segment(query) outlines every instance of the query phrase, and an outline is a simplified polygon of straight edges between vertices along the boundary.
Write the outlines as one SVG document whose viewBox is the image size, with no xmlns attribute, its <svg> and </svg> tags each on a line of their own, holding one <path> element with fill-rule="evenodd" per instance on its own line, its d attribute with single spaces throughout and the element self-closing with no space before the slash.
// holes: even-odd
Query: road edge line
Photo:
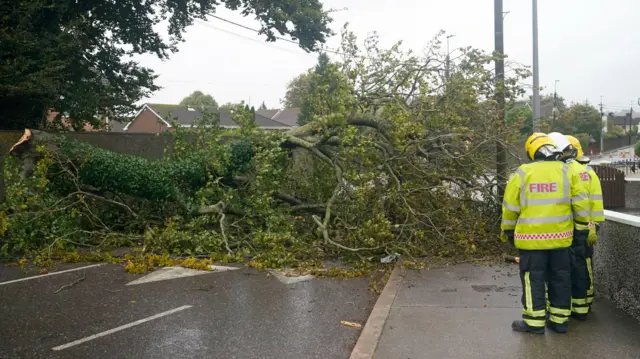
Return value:
<svg viewBox="0 0 640 359">
<path fill-rule="evenodd" d="M 391 309 L 404 278 L 404 269 L 401 263 L 397 262 L 382 292 L 378 298 L 356 343 L 349 358 L 350 359 L 372 359 L 376 350 Z"/>
<path fill-rule="evenodd" d="M 70 269 L 66 270 L 58 271 L 45 274 L 32 276 L 3 282 L 0 282 L 0 286 L 5 285 L 36 279 L 42 278 L 59 274 L 67 273 L 81 270 L 86 269 L 97 267 L 104 265 L 104 263 L 96 264 L 80 267 Z"/>
</svg>

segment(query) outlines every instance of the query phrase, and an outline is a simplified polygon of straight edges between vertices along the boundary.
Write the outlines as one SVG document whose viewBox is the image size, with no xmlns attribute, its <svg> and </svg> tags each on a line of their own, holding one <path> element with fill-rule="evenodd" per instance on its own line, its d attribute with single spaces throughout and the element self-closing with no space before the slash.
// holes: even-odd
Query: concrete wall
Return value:
<svg viewBox="0 0 640 359">
<path fill-rule="evenodd" d="M 625 209 L 640 209 L 640 178 L 626 178 L 625 193 Z"/>
<path fill-rule="evenodd" d="M 606 210 L 605 214 L 606 220 L 601 229 L 599 241 L 595 246 L 593 264 L 596 289 L 596 295 L 608 298 L 620 309 L 640 321 L 640 217 Z"/>
</svg>

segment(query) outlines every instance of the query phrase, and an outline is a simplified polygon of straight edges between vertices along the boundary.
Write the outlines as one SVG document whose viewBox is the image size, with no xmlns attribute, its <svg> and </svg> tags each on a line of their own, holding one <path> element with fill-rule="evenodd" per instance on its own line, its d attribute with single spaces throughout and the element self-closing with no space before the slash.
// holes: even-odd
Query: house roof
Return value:
<svg viewBox="0 0 640 359">
<path fill-rule="evenodd" d="M 629 112 L 627 111 L 619 111 L 621 112 L 613 113 L 613 124 L 616 125 L 624 126 L 629 124 Z M 638 125 L 640 122 L 640 113 L 633 112 L 632 117 L 631 125 Z"/>
<path fill-rule="evenodd" d="M 219 114 L 219 122 L 222 127 L 239 127 L 239 125 L 233 121 L 231 112 L 227 109 L 219 109 L 212 107 L 192 107 L 183 105 L 152 104 L 148 103 L 143 105 L 140 111 L 135 117 L 146 108 L 150 110 L 170 127 L 172 122 L 175 121 L 181 125 L 187 127 L 195 124 L 206 116 L 210 116 L 215 114 Z M 255 116 L 255 121 L 257 125 L 263 128 L 280 129 L 285 129 L 291 127 L 281 122 L 275 121 L 257 112 Z M 123 130 L 126 131 L 130 123 L 124 126 Z"/>
<path fill-rule="evenodd" d="M 260 115 L 271 119 L 272 117 L 280 111 L 280 109 L 259 109 L 255 112 Z"/>
<path fill-rule="evenodd" d="M 286 125 L 292 127 L 298 127 L 297 120 L 300 113 L 300 108 L 291 108 L 289 109 L 282 109 L 277 112 L 271 119 L 278 122 Z"/>
</svg>

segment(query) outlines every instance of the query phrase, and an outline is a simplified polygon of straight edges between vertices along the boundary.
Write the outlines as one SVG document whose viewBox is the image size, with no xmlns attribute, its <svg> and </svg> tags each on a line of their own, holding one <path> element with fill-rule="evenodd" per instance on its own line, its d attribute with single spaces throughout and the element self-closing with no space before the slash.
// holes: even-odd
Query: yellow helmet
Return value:
<svg viewBox="0 0 640 359">
<path fill-rule="evenodd" d="M 584 154 L 583 150 L 580 143 L 578 139 L 573 136 L 570 135 L 566 135 L 567 140 L 571 143 L 571 144 L 577 151 L 577 152 L 576 158 L 580 158 L 585 155 Z"/>
<path fill-rule="evenodd" d="M 551 146 L 551 147 L 555 148 L 554 144 L 551 138 L 549 138 L 547 134 L 538 132 L 532 134 L 527 140 L 525 144 L 525 149 L 530 160 L 533 160 L 536 153 L 542 146 L 547 145 Z"/>
</svg>

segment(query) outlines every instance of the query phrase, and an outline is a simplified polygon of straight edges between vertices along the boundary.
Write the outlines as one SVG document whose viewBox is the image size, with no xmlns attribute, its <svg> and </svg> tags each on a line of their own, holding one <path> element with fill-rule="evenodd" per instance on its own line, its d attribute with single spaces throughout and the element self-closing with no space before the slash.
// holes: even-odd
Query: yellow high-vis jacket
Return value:
<svg viewBox="0 0 640 359">
<path fill-rule="evenodd" d="M 572 242 L 575 223 L 588 224 L 590 213 L 590 204 L 589 195 L 581 180 L 579 173 L 563 162 L 557 161 L 539 161 L 520 166 L 508 182 L 505 191 L 502 209 L 502 222 L 501 227 L 503 231 L 514 231 L 514 243 L 517 248 L 527 250 L 543 250 L 569 247 Z"/>
<path fill-rule="evenodd" d="M 589 203 L 589 209 L 591 212 L 592 204 L 590 194 L 590 184 L 591 180 L 585 165 L 579 163 L 574 160 L 569 163 L 569 167 L 578 173 L 582 185 L 583 185 L 584 189 L 589 195 L 590 200 Z M 578 230 L 589 231 L 589 220 L 585 224 L 581 221 L 575 220 L 575 229 Z M 591 221 L 591 213 L 589 217 Z"/>
<path fill-rule="evenodd" d="M 593 168 L 587 165 L 586 170 L 590 177 L 589 187 L 589 191 L 591 202 L 591 220 L 599 224 L 605 221 L 602 191 L 601 183 L 599 178 Z"/>
</svg>

